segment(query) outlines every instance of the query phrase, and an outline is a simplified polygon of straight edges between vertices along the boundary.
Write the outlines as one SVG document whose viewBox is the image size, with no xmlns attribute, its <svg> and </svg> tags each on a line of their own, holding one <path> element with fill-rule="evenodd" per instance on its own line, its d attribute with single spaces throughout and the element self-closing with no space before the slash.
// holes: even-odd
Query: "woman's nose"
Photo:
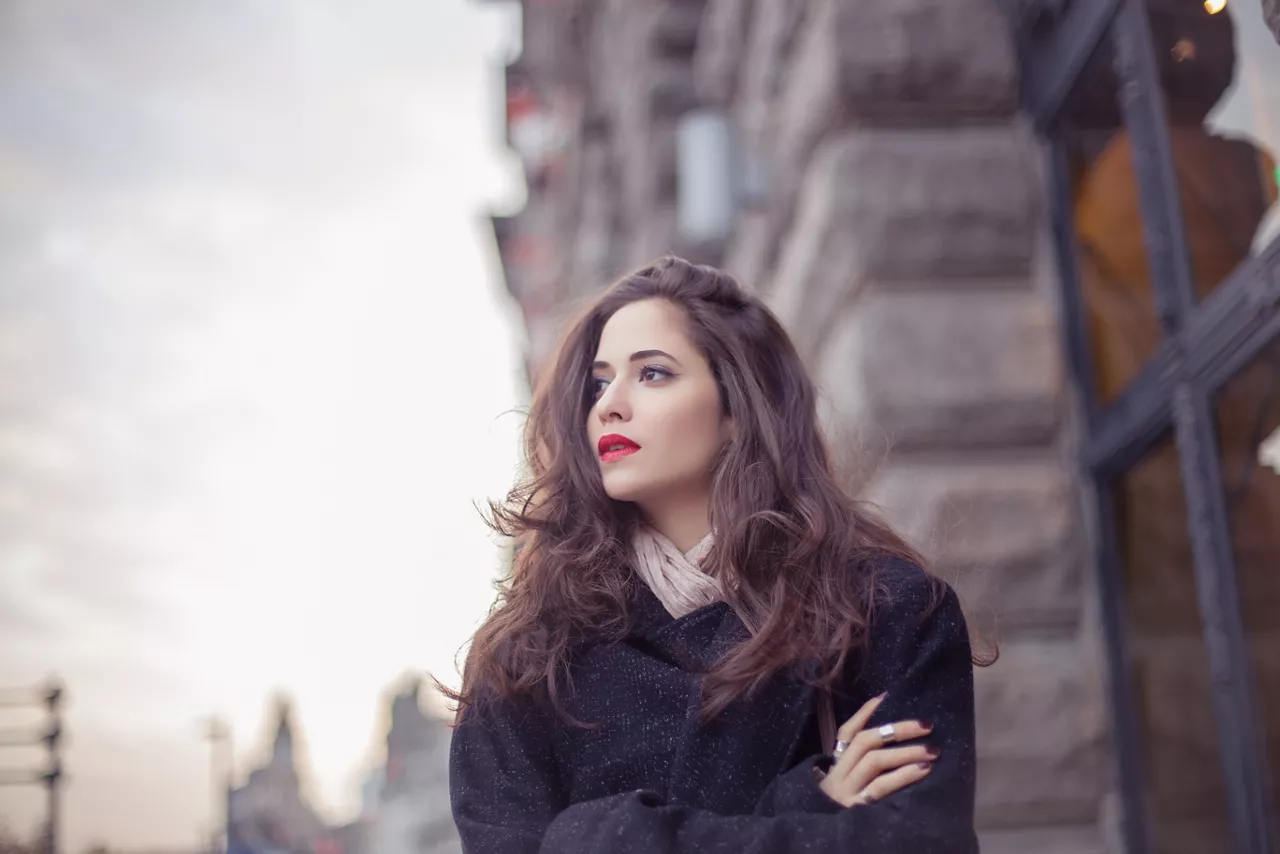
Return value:
<svg viewBox="0 0 1280 854">
<path fill-rule="evenodd" d="M 621 383 L 616 380 L 605 389 L 597 404 L 597 413 L 602 422 L 606 422 L 614 420 L 628 420 L 630 416 L 629 405 L 625 394 L 621 388 Z"/>
</svg>

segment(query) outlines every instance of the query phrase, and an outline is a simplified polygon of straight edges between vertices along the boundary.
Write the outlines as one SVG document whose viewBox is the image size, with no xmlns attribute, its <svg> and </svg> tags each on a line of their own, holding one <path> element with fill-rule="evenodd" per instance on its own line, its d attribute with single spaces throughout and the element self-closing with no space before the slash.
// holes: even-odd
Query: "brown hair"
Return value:
<svg viewBox="0 0 1280 854">
<path fill-rule="evenodd" d="M 725 598 L 755 634 L 722 657 L 704 676 L 702 715 L 708 719 L 785 667 L 821 686 L 836 681 L 849 654 L 863 648 L 878 597 L 874 566 L 887 556 L 922 561 L 886 524 L 840 489 L 818 422 L 816 389 L 784 328 L 766 306 L 723 271 L 666 256 L 620 279 L 584 309 L 562 339 L 555 358 L 538 383 L 525 429 L 526 474 L 501 503 L 491 502 L 489 523 L 497 532 L 517 538 L 512 573 L 500 581 L 498 601 L 473 638 L 459 692 L 438 685 L 461 709 L 485 699 L 525 693 L 548 699 L 563 715 L 562 686 L 572 687 L 568 665 L 578 644 L 620 639 L 626 633 L 628 586 L 635 582 L 628 543 L 638 516 L 634 506 L 608 498 L 585 427 L 593 402 L 591 367 L 605 323 L 622 306 L 645 299 L 662 298 L 684 310 L 691 340 L 712 367 L 725 413 L 735 419 L 737 434 L 716 461 L 709 516 L 717 538 L 703 564 L 714 577 L 734 579 Z M 817 659 L 825 665 L 816 675 L 801 672 L 802 665 Z"/>
</svg>

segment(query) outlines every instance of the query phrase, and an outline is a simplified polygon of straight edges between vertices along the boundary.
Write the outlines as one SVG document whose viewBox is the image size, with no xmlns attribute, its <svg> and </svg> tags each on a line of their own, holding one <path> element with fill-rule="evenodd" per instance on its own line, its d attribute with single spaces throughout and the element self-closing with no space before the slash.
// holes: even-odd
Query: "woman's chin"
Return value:
<svg viewBox="0 0 1280 854">
<path fill-rule="evenodd" d="M 643 484 L 636 483 L 634 479 L 622 477 L 609 477 L 605 476 L 603 483 L 606 494 L 613 500 L 621 502 L 638 502 L 644 493 Z"/>
<path fill-rule="evenodd" d="M 609 498 L 618 502 L 634 503 L 637 499 L 636 494 L 629 490 L 623 489 L 613 489 L 606 487 L 605 491 Z"/>
</svg>

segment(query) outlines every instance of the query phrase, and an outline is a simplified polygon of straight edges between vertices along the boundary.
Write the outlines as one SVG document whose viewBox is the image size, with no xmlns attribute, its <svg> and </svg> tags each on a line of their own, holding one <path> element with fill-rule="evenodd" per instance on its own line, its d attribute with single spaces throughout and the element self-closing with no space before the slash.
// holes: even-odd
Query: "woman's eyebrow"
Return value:
<svg viewBox="0 0 1280 854">
<path fill-rule="evenodd" d="M 678 366 L 682 366 L 679 360 L 664 351 L 657 349 L 648 349 L 635 352 L 630 356 L 629 361 L 633 363 L 647 358 L 662 357 L 670 360 Z M 591 367 L 594 369 L 603 369 L 611 367 L 607 361 L 601 360 L 596 360 Z"/>
</svg>

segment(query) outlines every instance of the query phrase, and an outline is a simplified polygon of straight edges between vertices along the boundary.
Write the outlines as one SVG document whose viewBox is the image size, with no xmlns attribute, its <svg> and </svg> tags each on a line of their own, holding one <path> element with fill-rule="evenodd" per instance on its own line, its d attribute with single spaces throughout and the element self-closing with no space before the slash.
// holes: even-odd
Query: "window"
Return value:
<svg viewBox="0 0 1280 854">
<path fill-rule="evenodd" d="M 1280 631 L 1280 298 L 1280 45 L 1258 0 L 1074 0 L 1056 4 L 1020 34 L 1026 104 L 1051 153 L 1056 234 L 1071 365 L 1089 406 L 1083 464 L 1095 487 L 1102 603 L 1113 670 L 1113 696 L 1125 813 L 1124 839 L 1131 852 L 1268 852 L 1280 842 Z"/>
<path fill-rule="evenodd" d="M 1269 456 L 1267 441 L 1280 442 L 1280 340 L 1266 348 L 1217 392 L 1213 411 L 1218 427 L 1218 447 L 1232 551 L 1234 556 L 1240 611 L 1247 648 L 1248 670 L 1254 686 L 1257 705 L 1255 711 L 1263 728 L 1264 749 L 1270 780 L 1280 780 L 1280 463 Z M 1280 790 L 1272 785 L 1270 810 L 1280 816 Z"/>
<path fill-rule="evenodd" d="M 1223 781 L 1218 730 L 1214 720 L 1210 666 L 1198 604 L 1192 547 L 1185 520 L 1186 502 L 1176 444 L 1166 436 L 1139 463 L 1119 477 L 1113 489 L 1130 656 L 1129 678 L 1133 685 L 1142 748 L 1143 798 L 1155 851 L 1184 854 L 1229 854 L 1231 850 L 1226 788 Z"/>
</svg>

